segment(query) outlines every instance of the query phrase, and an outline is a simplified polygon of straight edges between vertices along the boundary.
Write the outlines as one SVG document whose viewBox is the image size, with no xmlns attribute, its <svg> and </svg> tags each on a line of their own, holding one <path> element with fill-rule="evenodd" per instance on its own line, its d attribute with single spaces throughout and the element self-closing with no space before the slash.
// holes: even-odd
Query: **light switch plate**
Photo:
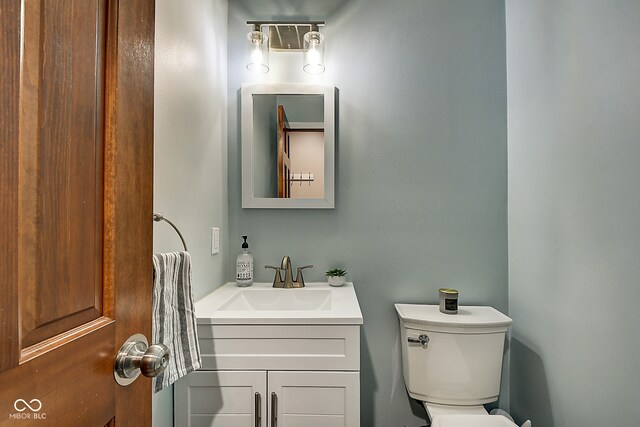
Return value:
<svg viewBox="0 0 640 427">
<path fill-rule="evenodd" d="M 212 227 L 211 230 L 211 254 L 218 254 L 220 251 L 220 245 L 219 228 Z"/>
</svg>

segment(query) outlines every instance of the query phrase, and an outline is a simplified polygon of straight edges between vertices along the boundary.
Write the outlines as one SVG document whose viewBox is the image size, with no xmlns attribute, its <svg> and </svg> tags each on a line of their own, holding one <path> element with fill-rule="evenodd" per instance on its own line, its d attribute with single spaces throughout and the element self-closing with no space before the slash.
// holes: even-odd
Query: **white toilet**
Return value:
<svg viewBox="0 0 640 427">
<path fill-rule="evenodd" d="M 431 427 L 498 427 L 517 426 L 510 419 L 499 415 L 489 415 L 482 405 L 497 400 L 499 395 L 505 334 L 513 320 L 491 307 L 473 306 L 461 306 L 455 315 L 441 313 L 437 305 L 395 304 L 400 323 L 404 381 L 410 396 L 422 402 L 431 421 Z M 522 427 L 531 425 L 528 420 Z"/>
</svg>

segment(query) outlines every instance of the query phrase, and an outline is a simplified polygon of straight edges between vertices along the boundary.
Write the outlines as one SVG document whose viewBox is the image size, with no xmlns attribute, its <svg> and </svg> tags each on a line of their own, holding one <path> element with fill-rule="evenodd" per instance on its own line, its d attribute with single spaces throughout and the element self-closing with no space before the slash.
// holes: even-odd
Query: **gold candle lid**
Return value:
<svg viewBox="0 0 640 427">
<path fill-rule="evenodd" d="M 440 288 L 439 291 L 441 293 L 452 295 L 456 295 L 458 294 L 458 290 L 451 288 Z"/>
</svg>

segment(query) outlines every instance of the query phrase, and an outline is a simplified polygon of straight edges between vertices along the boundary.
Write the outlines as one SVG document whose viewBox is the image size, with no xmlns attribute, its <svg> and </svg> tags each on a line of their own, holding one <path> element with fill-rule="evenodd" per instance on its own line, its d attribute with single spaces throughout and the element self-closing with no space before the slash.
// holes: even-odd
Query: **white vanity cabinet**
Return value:
<svg viewBox="0 0 640 427">
<path fill-rule="evenodd" d="M 311 371 L 197 371 L 178 381 L 175 387 L 175 425 L 188 427 L 336 427 L 359 426 L 359 372 Z"/>
<path fill-rule="evenodd" d="M 246 310 L 233 313 L 223 307 L 242 291 L 228 284 L 196 303 L 199 342 L 203 361 L 202 368 L 177 381 L 174 390 L 174 405 L 175 427 L 360 427 L 360 328 L 362 318 L 352 284 L 329 295 L 330 301 L 321 307 L 341 308 L 332 318 L 329 308 L 316 316 L 300 310 L 262 310 L 258 314 Z M 327 286 L 308 285 L 309 290 L 285 290 L 296 294 L 280 294 L 287 297 L 314 298 Z M 275 295 L 267 285 L 257 284 L 248 292 L 265 292 L 265 298 Z M 349 312 L 349 293 L 352 294 L 354 308 Z"/>
</svg>

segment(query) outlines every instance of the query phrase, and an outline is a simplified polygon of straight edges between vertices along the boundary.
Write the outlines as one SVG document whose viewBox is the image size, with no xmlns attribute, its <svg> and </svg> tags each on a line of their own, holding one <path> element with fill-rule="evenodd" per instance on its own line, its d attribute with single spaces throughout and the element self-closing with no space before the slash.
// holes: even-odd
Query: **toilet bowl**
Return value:
<svg viewBox="0 0 640 427">
<path fill-rule="evenodd" d="M 517 425 L 505 417 L 500 415 L 463 415 L 459 414 L 455 415 L 438 416 L 431 422 L 431 427 L 510 427 L 517 427 Z"/>
<path fill-rule="evenodd" d="M 498 415 L 489 415 L 482 405 L 459 406 L 435 404 L 422 402 L 432 426 L 432 427 L 518 427 L 509 416 Z"/>
<path fill-rule="evenodd" d="M 438 305 L 395 304 L 400 323 L 401 336 L 403 376 L 408 393 L 412 398 L 422 401 L 432 426 L 447 427 L 513 427 L 517 425 L 503 415 L 489 415 L 482 404 L 494 402 L 499 396 L 505 335 L 512 322 L 510 318 L 491 307 L 475 306 L 460 306 L 456 315 L 441 313 Z"/>
<path fill-rule="evenodd" d="M 426 402 L 422 402 L 431 423 L 431 427 L 518 427 L 508 415 L 489 415 L 483 405 L 473 406 L 459 406 L 432 404 Z"/>
</svg>

